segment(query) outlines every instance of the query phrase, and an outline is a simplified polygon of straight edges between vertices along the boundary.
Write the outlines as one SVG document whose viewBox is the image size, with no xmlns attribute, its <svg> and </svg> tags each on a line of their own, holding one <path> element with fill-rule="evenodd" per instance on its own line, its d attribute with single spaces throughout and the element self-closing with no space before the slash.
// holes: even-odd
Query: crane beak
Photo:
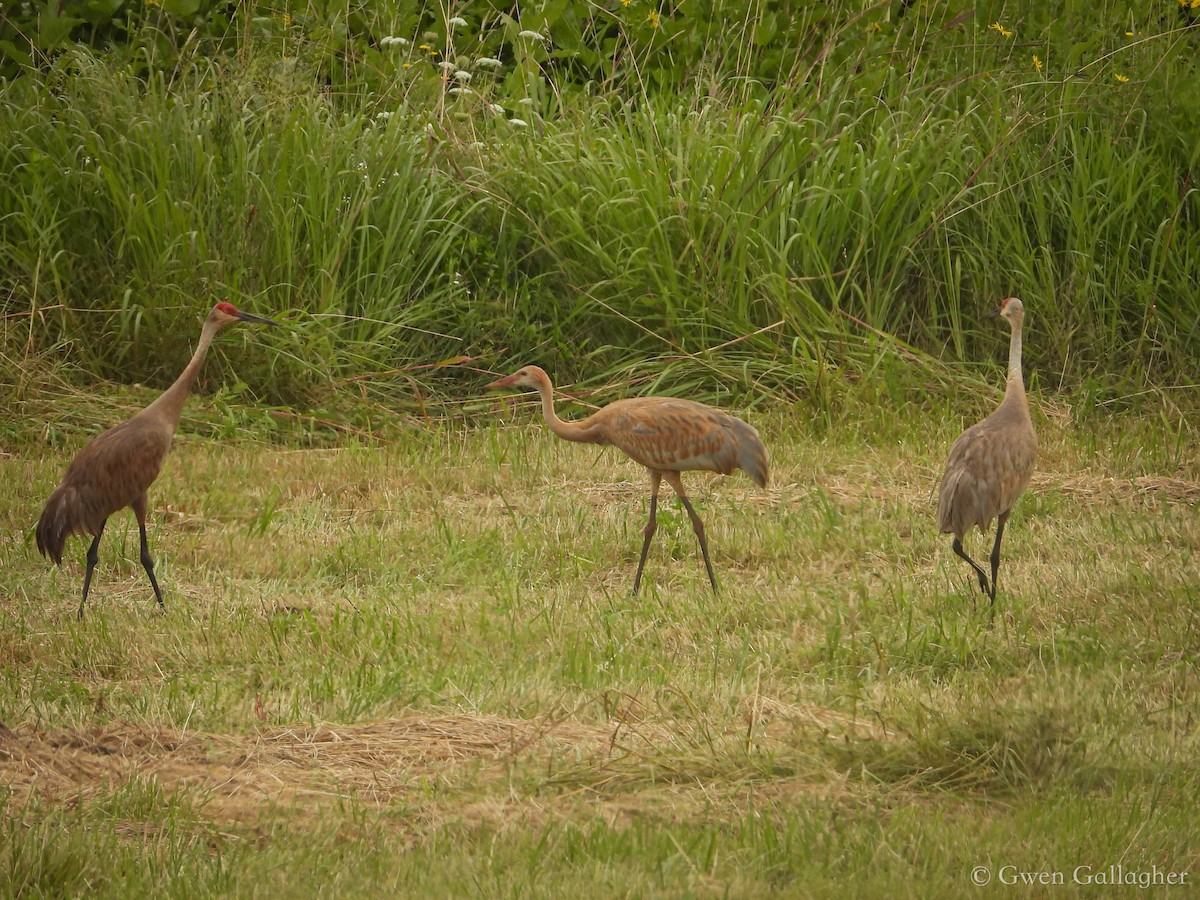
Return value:
<svg viewBox="0 0 1200 900">
<path fill-rule="evenodd" d="M 512 386 L 515 382 L 517 376 L 514 374 L 502 378 L 485 385 L 485 389 L 503 388 Z"/>
<path fill-rule="evenodd" d="M 267 318 L 247 313 L 239 310 L 236 314 L 240 320 L 252 323 L 263 324 L 278 327 L 279 323 Z"/>
<path fill-rule="evenodd" d="M 984 318 L 994 318 L 1001 317 L 1009 302 L 1018 298 L 1012 297 L 1008 297 L 1003 300 L 998 308 L 984 315 Z"/>
</svg>

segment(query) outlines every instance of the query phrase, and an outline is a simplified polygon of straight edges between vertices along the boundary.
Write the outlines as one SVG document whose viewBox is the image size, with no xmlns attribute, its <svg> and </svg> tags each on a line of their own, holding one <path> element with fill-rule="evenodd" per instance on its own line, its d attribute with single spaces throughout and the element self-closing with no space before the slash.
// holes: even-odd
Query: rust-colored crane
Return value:
<svg viewBox="0 0 1200 900">
<path fill-rule="evenodd" d="M 60 566 L 65 542 L 72 533 L 94 537 L 86 555 L 86 569 L 78 618 L 82 618 L 98 554 L 98 549 L 108 516 L 126 507 L 133 509 L 140 530 L 140 560 L 148 576 L 160 607 L 165 604 L 154 574 L 154 562 L 149 553 L 146 528 L 147 492 L 159 473 L 170 446 L 184 404 L 202 366 L 213 338 L 224 327 L 239 321 L 276 325 L 272 320 L 243 312 L 227 301 L 216 304 L 205 321 L 198 346 L 183 372 L 161 396 L 127 421 L 109 428 L 84 447 L 73 459 L 63 479 L 47 501 L 37 525 L 36 538 L 39 551 Z"/>
<path fill-rule="evenodd" d="M 1011 335 L 1006 390 L 1002 403 L 991 415 L 961 433 L 952 446 L 940 485 L 937 521 L 940 533 L 953 533 L 953 551 L 975 569 L 981 589 L 994 606 L 1002 536 L 1011 510 L 1027 486 L 1036 465 L 1037 444 L 1022 378 L 1022 344 L 1023 304 L 1018 298 L 1009 297 L 989 316 L 1006 318 L 1011 328 Z M 974 526 L 986 534 L 994 517 L 998 522 L 992 554 L 990 587 L 986 572 L 967 555 L 962 546 L 962 537 Z"/>
<path fill-rule="evenodd" d="M 740 467 L 761 487 L 768 485 L 767 451 L 755 428 L 738 418 L 701 403 L 684 399 L 656 397 L 623 399 L 611 403 L 585 419 L 575 422 L 563 422 L 554 411 L 552 382 L 544 370 L 532 364 L 485 386 L 489 388 L 528 387 L 539 391 L 544 419 L 553 433 L 569 441 L 615 446 L 649 470 L 651 487 L 649 520 L 643 531 L 644 539 L 633 587 L 633 596 L 638 592 L 651 540 L 656 530 L 657 503 L 661 480 L 666 479 L 685 507 L 699 542 L 711 587 L 717 591 L 717 583 L 709 557 L 703 523 L 690 502 L 680 479 L 681 470 L 706 470 L 728 475 Z"/>
</svg>

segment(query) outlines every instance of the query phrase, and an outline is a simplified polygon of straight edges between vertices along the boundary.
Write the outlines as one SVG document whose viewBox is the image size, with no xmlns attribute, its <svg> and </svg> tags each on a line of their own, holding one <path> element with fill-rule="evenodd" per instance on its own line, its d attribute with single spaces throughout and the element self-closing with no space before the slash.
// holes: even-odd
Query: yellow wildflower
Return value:
<svg viewBox="0 0 1200 900">
<path fill-rule="evenodd" d="M 1037 72 L 1042 72 L 1043 64 L 1039 57 L 1035 54 L 1032 57 L 1033 66 Z"/>
<path fill-rule="evenodd" d="M 1125 32 L 1125 35 L 1131 37 L 1135 35 L 1134 31 L 1130 30 Z"/>
<path fill-rule="evenodd" d="M 623 7 L 628 7 L 632 2 L 632 0 L 621 0 L 621 3 Z"/>
<path fill-rule="evenodd" d="M 656 29 L 659 27 L 660 15 L 658 11 L 653 9 L 649 11 L 648 18 L 651 28 Z"/>
<path fill-rule="evenodd" d="M 1114 74 L 1115 80 L 1119 83 L 1126 83 L 1130 80 L 1128 77 L 1120 74 Z"/>
<path fill-rule="evenodd" d="M 402 64 L 402 69 L 407 69 L 411 68 L 411 63 L 406 62 Z"/>
<path fill-rule="evenodd" d="M 418 48 L 425 51 L 429 51 L 432 49 L 430 45 L 425 43 L 418 45 Z"/>
<path fill-rule="evenodd" d="M 989 29 L 997 32 L 1006 38 L 1011 38 L 1013 34 L 1012 30 L 1008 30 L 998 21 L 989 26 Z"/>
</svg>

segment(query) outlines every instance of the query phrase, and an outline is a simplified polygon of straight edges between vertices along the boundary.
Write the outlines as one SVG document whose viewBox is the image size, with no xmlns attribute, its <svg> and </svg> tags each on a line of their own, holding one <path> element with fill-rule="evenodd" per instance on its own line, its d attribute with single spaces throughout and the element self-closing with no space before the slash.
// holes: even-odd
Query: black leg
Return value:
<svg viewBox="0 0 1200 900">
<path fill-rule="evenodd" d="M 658 496 L 661 480 L 661 474 L 655 471 L 651 471 L 651 493 L 649 519 L 643 531 L 644 539 L 639 562 L 631 595 L 636 596 L 638 592 L 651 540 L 656 530 L 656 512 Z"/>
<path fill-rule="evenodd" d="M 1009 515 L 1009 511 L 1005 511 L 998 516 L 998 525 L 994 545 L 990 559 L 991 567 L 991 584 L 990 601 L 994 605 L 995 601 L 997 582 L 997 576 L 1000 559 L 1000 550 L 1001 542 L 1007 519 Z"/>
<path fill-rule="evenodd" d="M 690 502 L 683 488 L 679 473 L 669 472 L 665 475 L 686 509 L 699 542 L 705 566 L 713 591 L 717 592 L 718 588 L 715 576 L 710 560 L 703 523 Z"/>
<path fill-rule="evenodd" d="M 162 594 L 154 574 L 154 562 L 149 552 L 146 528 L 147 497 L 144 493 L 138 498 L 131 505 L 138 523 L 140 538 L 140 561 L 151 583 L 157 601 L 160 608 L 165 608 Z"/>
<path fill-rule="evenodd" d="M 144 524 L 140 524 L 140 559 L 144 569 L 149 578 L 160 608 L 165 606 L 162 594 L 154 573 L 154 562 L 149 552 L 146 529 Z"/>
<path fill-rule="evenodd" d="M 98 561 L 98 549 L 106 523 L 106 519 L 101 522 L 99 531 L 95 536 L 87 552 L 86 559 L 86 569 L 81 602 L 77 611 L 77 618 L 82 620 L 85 606 L 89 591 L 94 569 Z"/>
<path fill-rule="evenodd" d="M 961 539 L 956 536 L 953 541 L 952 546 L 955 553 L 970 564 L 977 574 L 980 587 L 983 593 L 990 596 L 987 576 L 983 569 L 970 558 L 965 552 L 962 546 Z"/>
</svg>

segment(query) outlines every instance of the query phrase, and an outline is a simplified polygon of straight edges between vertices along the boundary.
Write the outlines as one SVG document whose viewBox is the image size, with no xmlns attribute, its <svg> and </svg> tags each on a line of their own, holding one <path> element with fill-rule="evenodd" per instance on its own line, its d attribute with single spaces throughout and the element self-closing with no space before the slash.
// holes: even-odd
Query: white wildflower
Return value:
<svg viewBox="0 0 1200 900">
<path fill-rule="evenodd" d="M 481 150 L 486 148 L 486 144 L 481 141 L 473 141 L 467 146 L 471 149 L 477 150 Z"/>
<path fill-rule="evenodd" d="M 489 105 L 492 112 L 498 114 L 504 114 L 505 110 L 503 106 L 499 104 L 493 103 Z"/>
<path fill-rule="evenodd" d="M 443 69 L 444 71 L 448 71 L 452 69 L 456 69 L 457 65 L 455 63 L 448 60 L 443 60 L 437 64 L 439 68 Z"/>
<path fill-rule="evenodd" d="M 458 70 L 453 74 L 454 79 L 460 82 L 465 83 L 470 82 L 472 75 L 470 72 L 463 70 Z"/>
<path fill-rule="evenodd" d="M 467 25 L 466 20 L 458 16 L 448 19 L 448 25 L 451 27 L 462 27 Z"/>
<path fill-rule="evenodd" d="M 534 101 L 530 98 L 526 97 L 519 100 L 517 102 L 522 105 L 529 107 L 533 105 Z"/>
<path fill-rule="evenodd" d="M 398 46 L 402 47 L 410 44 L 409 40 L 403 37 L 395 36 L 384 36 L 379 42 L 381 47 Z"/>
<path fill-rule="evenodd" d="M 526 127 L 529 125 L 526 121 L 519 118 L 513 117 L 508 120 L 510 124 L 519 127 Z"/>
<path fill-rule="evenodd" d="M 499 68 L 503 65 L 500 59 L 490 57 L 481 57 L 476 60 L 476 65 L 487 68 Z"/>
<path fill-rule="evenodd" d="M 527 29 L 519 32 L 518 37 L 523 38 L 541 41 L 545 41 L 548 39 L 539 32 Z"/>
<path fill-rule="evenodd" d="M 469 95 L 474 93 L 470 88 L 464 87 L 453 87 L 446 92 L 452 95 Z"/>
</svg>

